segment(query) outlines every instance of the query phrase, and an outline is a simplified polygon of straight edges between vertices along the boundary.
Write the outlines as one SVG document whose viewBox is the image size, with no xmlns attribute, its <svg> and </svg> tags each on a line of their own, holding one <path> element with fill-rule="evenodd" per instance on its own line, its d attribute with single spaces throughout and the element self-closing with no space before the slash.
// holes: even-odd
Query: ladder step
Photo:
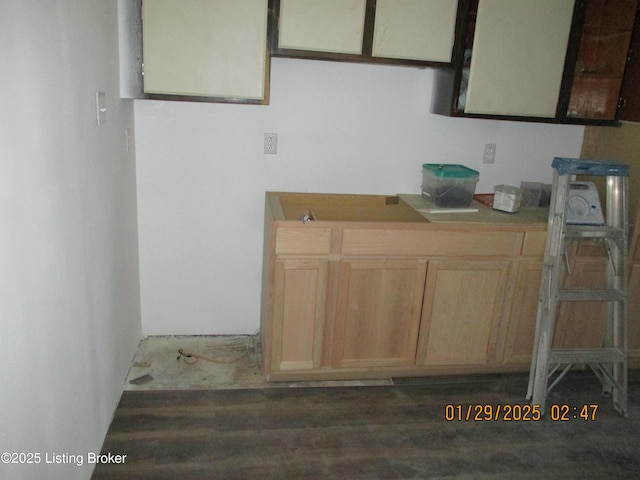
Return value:
<svg viewBox="0 0 640 480">
<path fill-rule="evenodd" d="M 563 289 L 558 289 L 556 296 L 557 301 L 624 301 L 626 297 L 623 291 L 616 289 L 603 289 L 581 288 L 567 288 Z"/>
<path fill-rule="evenodd" d="M 579 364 L 602 363 L 617 363 L 624 362 L 626 358 L 624 351 L 618 348 L 612 347 L 606 348 L 584 349 L 551 349 L 549 356 L 549 364 Z"/>
<path fill-rule="evenodd" d="M 564 238 L 571 239 L 603 239 L 624 240 L 624 229 L 606 226 L 573 225 L 566 225 L 564 233 Z"/>
</svg>

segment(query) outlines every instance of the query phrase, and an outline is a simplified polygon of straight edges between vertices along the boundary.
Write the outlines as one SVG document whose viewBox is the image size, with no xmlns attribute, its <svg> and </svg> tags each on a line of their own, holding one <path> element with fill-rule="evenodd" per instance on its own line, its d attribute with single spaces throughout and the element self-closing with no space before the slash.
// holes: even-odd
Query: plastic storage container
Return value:
<svg viewBox="0 0 640 480">
<path fill-rule="evenodd" d="M 539 206 L 542 193 L 543 184 L 538 182 L 520 181 L 520 187 L 522 194 L 522 199 L 520 207 L 523 209 L 533 209 Z"/>
<path fill-rule="evenodd" d="M 508 185 L 498 185 L 494 187 L 494 196 L 493 209 L 511 213 L 518 212 L 520 208 L 523 195 L 521 189 L 517 187 Z"/>
<path fill-rule="evenodd" d="M 435 206 L 449 208 L 467 207 L 471 204 L 480 173 L 463 165 L 453 164 L 423 164 L 422 173 L 423 171 L 422 191 L 423 195 L 431 198 Z"/>
</svg>

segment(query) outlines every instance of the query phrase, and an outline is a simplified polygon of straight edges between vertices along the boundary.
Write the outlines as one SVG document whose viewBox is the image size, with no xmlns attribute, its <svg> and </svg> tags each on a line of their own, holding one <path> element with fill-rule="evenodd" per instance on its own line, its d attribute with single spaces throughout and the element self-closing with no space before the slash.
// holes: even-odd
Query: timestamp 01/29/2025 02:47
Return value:
<svg viewBox="0 0 640 480">
<path fill-rule="evenodd" d="M 539 405 L 521 404 L 446 404 L 444 413 L 445 421 L 476 421 L 480 422 L 501 421 L 539 421 L 544 419 Z M 569 421 L 574 420 L 595 421 L 598 408 L 598 404 L 571 405 L 567 404 L 553 404 L 549 406 L 548 418 L 553 421 Z"/>
</svg>

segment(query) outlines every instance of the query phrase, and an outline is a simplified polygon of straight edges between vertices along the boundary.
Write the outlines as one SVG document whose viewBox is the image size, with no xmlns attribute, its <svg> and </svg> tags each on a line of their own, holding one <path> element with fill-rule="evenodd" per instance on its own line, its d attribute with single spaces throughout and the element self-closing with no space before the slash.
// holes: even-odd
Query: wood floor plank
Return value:
<svg viewBox="0 0 640 480">
<path fill-rule="evenodd" d="M 408 380 L 399 385 L 368 387 L 287 388 L 180 391 L 144 391 L 124 393 L 102 448 L 103 453 L 128 455 L 124 464 L 97 465 L 91 478 L 121 480 L 185 478 L 194 479 L 376 479 L 537 479 L 640 478 L 640 372 L 632 372 L 629 383 L 629 417 L 623 418 L 614 411 L 610 398 L 601 396 L 599 384 L 580 374 L 572 375 L 549 396 L 549 403 L 576 405 L 593 402 L 599 404 L 595 421 L 572 420 L 568 422 L 552 421 L 548 414 L 540 421 L 446 421 L 445 406 L 449 403 L 464 405 L 525 405 L 526 375 L 478 376 L 464 381 L 460 378 Z"/>
</svg>

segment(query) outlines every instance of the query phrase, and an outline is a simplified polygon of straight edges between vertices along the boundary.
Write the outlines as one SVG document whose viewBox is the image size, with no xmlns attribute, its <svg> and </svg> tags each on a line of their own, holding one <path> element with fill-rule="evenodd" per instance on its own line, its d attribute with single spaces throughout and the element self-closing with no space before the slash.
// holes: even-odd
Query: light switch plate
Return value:
<svg viewBox="0 0 640 480">
<path fill-rule="evenodd" d="M 106 111 L 107 113 L 106 104 L 106 96 L 105 92 L 96 92 L 96 103 L 97 125 L 101 125 L 107 122 Z"/>
</svg>

